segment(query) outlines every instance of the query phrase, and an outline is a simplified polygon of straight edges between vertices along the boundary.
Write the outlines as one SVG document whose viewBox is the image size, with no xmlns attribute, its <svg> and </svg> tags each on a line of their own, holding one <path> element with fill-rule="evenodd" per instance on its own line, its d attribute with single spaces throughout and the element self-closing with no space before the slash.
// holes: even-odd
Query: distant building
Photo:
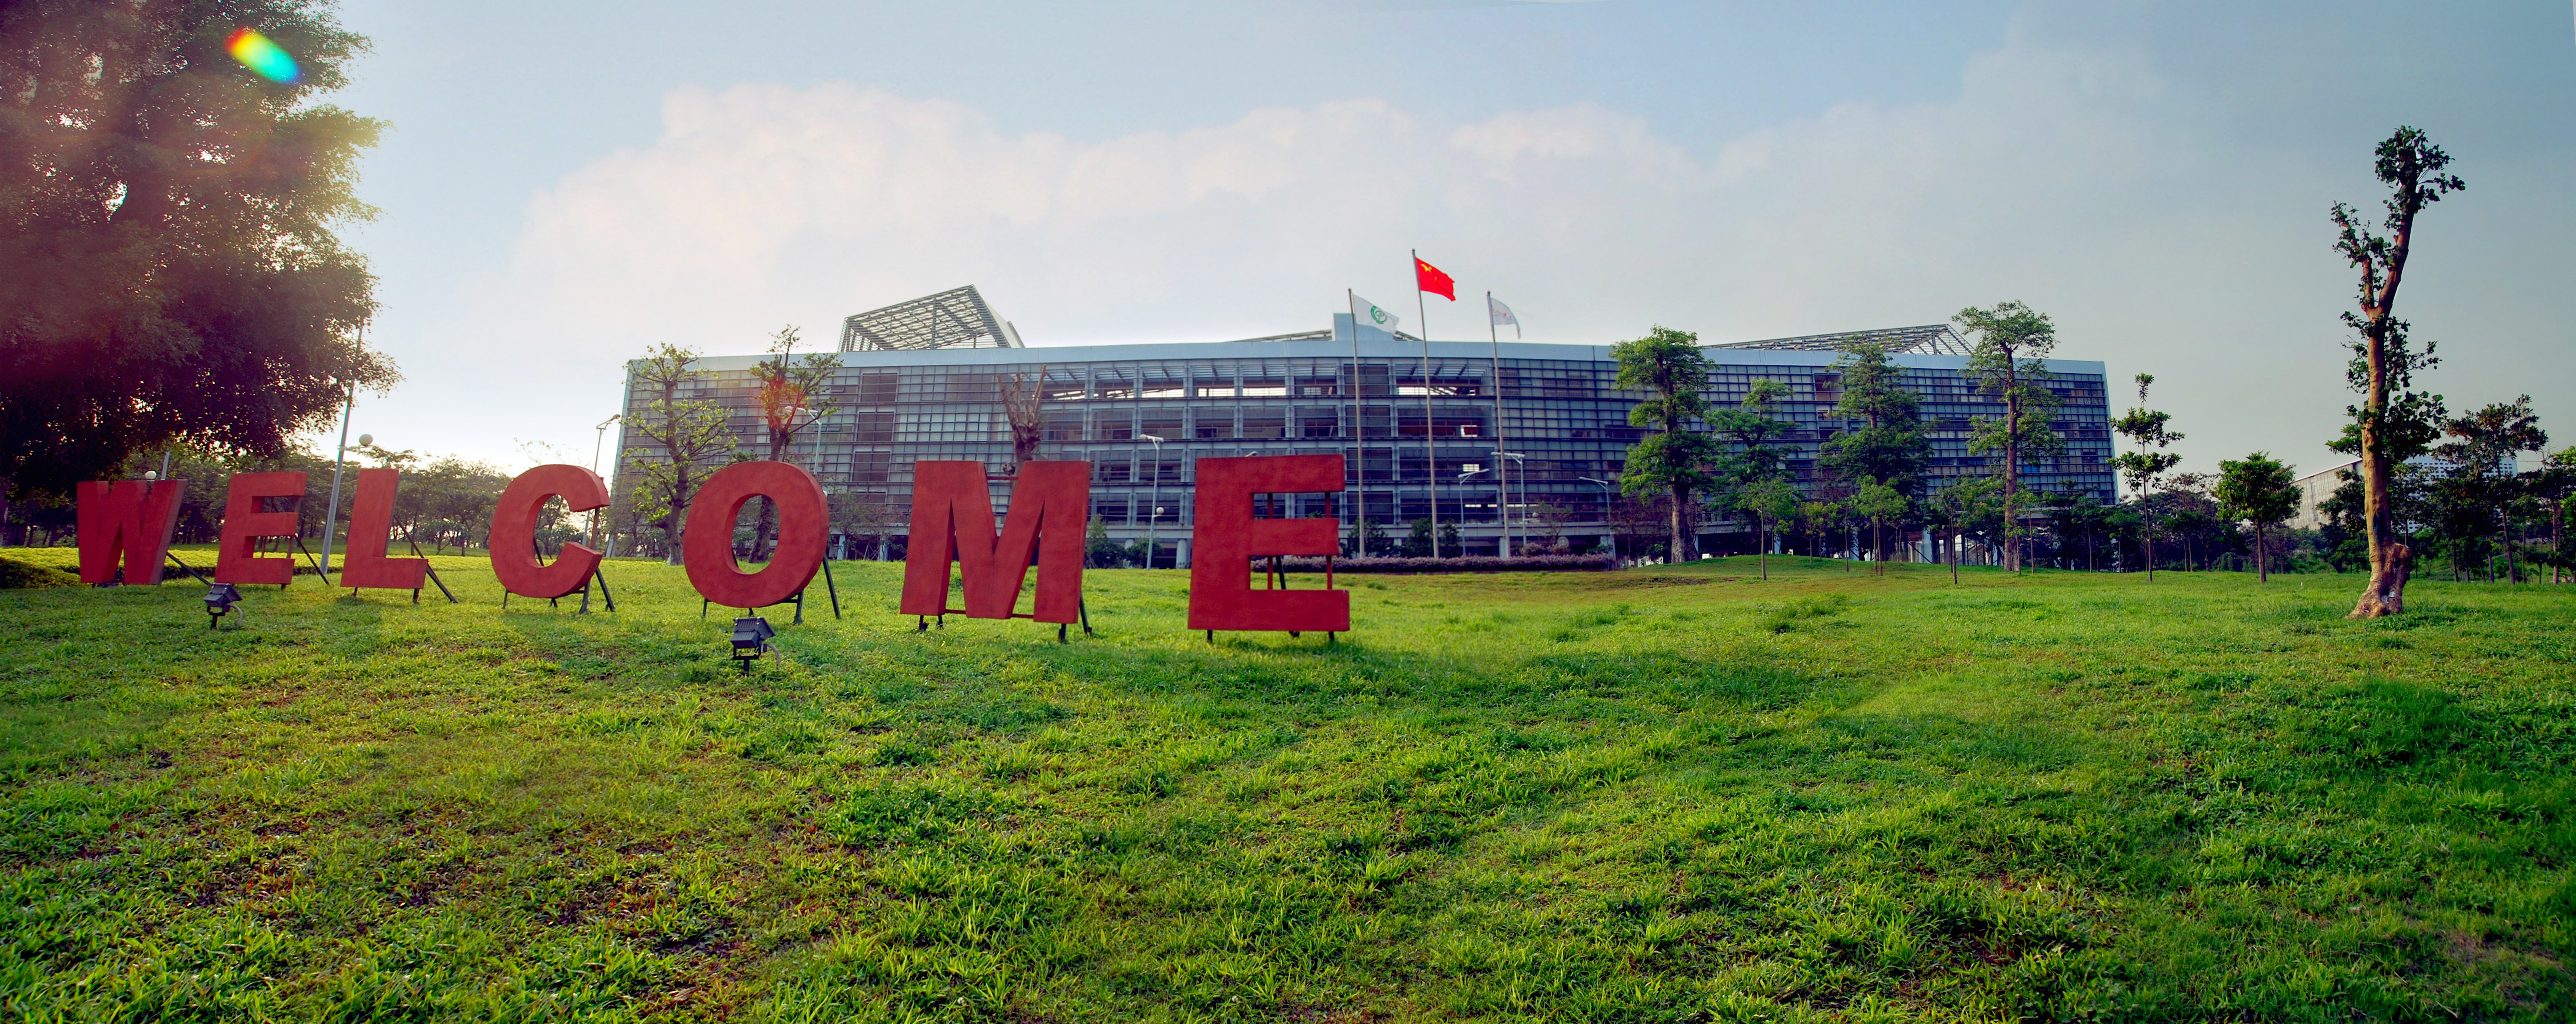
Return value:
<svg viewBox="0 0 2576 1024">
<path fill-rule="evenodd" d="M 2358 460 L 2344 462 L 2328 469 L 2298 478 L 2295 483 L 2301 494 L 2300 511 L 2288 522 L 2292 529 L 2321 529 L 2327 521 L 2320 509 L 2321 503 L 2333 496 L 2336 490 L 2342 486 L 2341 474 L 2347 470 L 2357 470 Z"/>
<path fill-rule="evenodd" d="M 1093 514 L 1118 541 L 1157 537 L 1165 564 L 1185 560 L 1195 459 L 1210 456 L 1328 453 L 1348 456 L 1349 492 L 1334 498 L 1300 496 L 1288 515 L 1335 515 L 1347 525 L 1361 510 L 1397 538 L 1418 518 L 1459 525 L 1468 552 L 1496 553 L 1507 513 L 1515 540 L 1528 535 L 1543 512 L 1575 544 L 1608 537 L 1615 486 L 1628 447 L 1646 433 L 1627 421 L 1640 394 L 1619 390 L 1609 345 L 1430 341 L 1354 325 L 1347 314 L 1334 314 L 1331 329 L 1231 341 L 1028 348 L 971 286 L 857 315 L 846 321 L 831 398 L 838 410 L 802 434 L 792 456 L 834 492 L 872 498 L 899 523 L 908 515 L 913 464 L 921 459 L 982 460 L 997 474 L 1008 470 L 1013 454 L 999 384 L 1015 376 L 1043 387 L 1043 458 L 1093 462 Z M 1715 365 L 1705 394 L 1714 404 L 1738 404 L 1754 380 L 1778 380 L 1792 389 L 1781 415 L 1793 428 L 1780 442 L 1802 487 L 1820 489 L 1819 445 L 1850 425 L 1829 416 L 1841 393 L 1833 363 L 1838 347 L 1863 338 L 1889 342 L 1932 432 L 1931 487 L 1993 472 L 1992 456 L 1967 451 L 1971 420 L 2004 411 L 1962 375 L 1968 346 L 1941 324 L 1706 346 Z M 2070 491 L 2116 501 L 2102 363 L 2051 359 L 2048 386 L 2064 400 L 2054 425 L 2069 443 L 2063 455 L 2026 460 L 2022 478 L 2032 491 Z M 750 370 L 762 355 L 705 357 L 706 382 L 691 394 L 725 405 L 747 451 L 766 451 Z M 1703 543 L 1713 550 L 1750 550 L 1752 538 L 1725 534 L 1739 525 L 1705 522 Z M 621 434 L 620 467 L 655 453 L 630 430 Z M 1511 463 L 1510 495 L 1496 493 L 1496 464 Z M 630 388 L 625 415 L 635 417 L 648 397 Z"/>
</svg>

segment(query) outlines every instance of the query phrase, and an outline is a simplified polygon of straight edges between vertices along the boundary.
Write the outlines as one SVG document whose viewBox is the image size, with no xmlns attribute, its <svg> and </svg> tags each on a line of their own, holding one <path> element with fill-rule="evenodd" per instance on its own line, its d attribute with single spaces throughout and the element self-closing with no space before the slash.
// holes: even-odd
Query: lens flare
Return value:
<svg viewBox="0 0 2576 1024">
<path fill-rule="evenodd" d="M 299 70 L 292 56 L 265 36 L 251 29 L 238 29 L 228 40 L 225 48 L 239 62 L 261 76 L 280 83 L 293 83 L 299 78 Z"/>
</svg>

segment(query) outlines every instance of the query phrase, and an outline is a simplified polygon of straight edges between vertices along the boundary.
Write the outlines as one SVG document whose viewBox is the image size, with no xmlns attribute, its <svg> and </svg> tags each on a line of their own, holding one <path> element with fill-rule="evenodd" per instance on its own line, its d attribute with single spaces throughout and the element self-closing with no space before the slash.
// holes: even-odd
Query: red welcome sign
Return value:
<svg viewBox="0 0 2576 1024">
<path fill-rule="evenodd" d="M 918 461 L 900 613 L 1072 623 L 1080 620 L 1091 464 L 1083 461 L 1030 462 L 1020 467 L 1005 520 L 996 532 L 990 484 L 980 461 Z M 1274 555 L 1331 555 L 1337 552 L 1337 520 L 1255 518 L 1260 495 L 1330 493 L 1344 490 L 1342 455 L 1200 459 L 1188 625 L 1192 630 L 1348 631 L 1349 593 L 1338 590 L 1252 589 L 1251 560 Z M 795 599 L 821 569 L 830 533 L 827 495 L 809 471 L 780 461 L 750 461 L 724 467 L 702 486 L 683 535 L 683 559 L 691 585 L 710 603 L 754 609 Z M 539 562 L 534 535 L 546 502 L 560 496 L 574 513 L 608 505 L 605 481 L 585 467 L 555 464 L 534 467 L 510 481 L 494 508 L 488 540 L 494 577 L 509 594 L 556 599 L 582 590 L 602 562 L 600 552 L 569 542 L 551 565 Z M 185 483 L 85 482 L 78 487 L 81 576 L 86 583 L 106 583 L 121 569 L 131 584 L 158 584 Z M 268 500 L 303 498 L 308 480 L 303 472 L 238 473 L 230 479 L 215 581 L 285 585 L 294 574 L 291 558 L 258 555 L 259 540 L 298 534 L 297 512 L 264 508 Z M 417 590 L 426 572 L 426 559 L 386 557 L 399 470 L 360 470 L 340 586 Z M 735 561 L 732 536 L 743 505 L 767 496 L 779 511 L 778 548 L 762 570 L 746 573 Z M 1032 564 L 1039 575 L 1031 613 L 1015 611 Z M 963 576 L 965 608 L 947 607 L 952 562 Z"/>
</svg>

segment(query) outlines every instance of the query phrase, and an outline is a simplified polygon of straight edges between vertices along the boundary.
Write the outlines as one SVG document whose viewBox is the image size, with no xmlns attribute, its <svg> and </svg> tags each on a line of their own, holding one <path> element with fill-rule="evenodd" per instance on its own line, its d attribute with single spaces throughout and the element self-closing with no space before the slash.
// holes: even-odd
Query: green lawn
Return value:
<svg viewBox="0 0 2576 1024">
<path fill-rule="evenodd" d="M 842 622 L 817 599 L 754 674 L 737 675 L 678 569 L 613 561 L 621 611 L 582 616 L 499 595 L 479 560 L 439 560 L 467 603 L 253 587 L 246 614 L 210 633 L 195 588 L 0 590 L 0 999 L 23 1020 L 273 1019 L 1190 1020 L 2566 1020 L 2576 1002 L 2575 589 L 2417 583 L 2403 619 L 2346 622 L 2356 578 L 1988 573 L 1905 567 L 1883 579 L 1833 563 L 1777 558 L 1763 583 L 1749 558 L 1613 574 L 1356 578 L 1353 634 L 1203 637 L 1182 627 L 1186 573 L 1118 571 L 1088 577 L 1096 635 L 1059 646 L 1049 625 L 958 620 L 926 634 L 892 612 L 899 565 L 841 564 Z"/>
</svg>

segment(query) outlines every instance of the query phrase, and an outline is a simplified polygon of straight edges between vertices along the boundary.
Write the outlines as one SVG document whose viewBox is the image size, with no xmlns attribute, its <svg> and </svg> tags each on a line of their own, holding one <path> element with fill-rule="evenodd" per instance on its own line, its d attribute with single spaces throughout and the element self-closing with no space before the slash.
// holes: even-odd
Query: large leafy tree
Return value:
<svg viewBox="0 0 2576 1024">
<path fill-rule="evenodd" d="M 2051 318 L 2018 301 L 2008 300 L 1986 309 L 1964 308 L 1953 320 L 1976 338 L 1964 374 L 2005 406 L 2005 416 L 1981 418 L 1969 444 L 1972 452 L 2000 452 L 2003 460 L 2002 506 L 2005 568 L 2016 573 L 2022 568 L 2023 502 L 2019 473 L 2023 459 L 2064 452 L 2064 441 L 2049 425 L 2061 402 L 2046 386 L 2046 358 L 2057 341 Z"/>
<path fill-rule="evenodd" d="M 1833 413 L 1843 420 L 1860 422 L 1859 428 L 1843 431 L 1824 444 L 1820 461 L 1831 471 L 1860 487 L 1873 529 L 1872 557 L 1884 561 L 1884 527 L 1903 518 L 1904 509 L 1881 515 L 1892 503 L 1871 491 L 1874 487 L 1893 491 L 1896 505 L 1908 504 L 1920 495 L 1932 445 L 1920 415 L 1920 396 L 1899 384 L 1904 369 L 1893 361 L 1885 344 L 1864 341 L 1845 348 L 1835 367 L 1840 374 L 1843 392 Z"/>
<path fill-rule="evenodd" d="M 2255 535 L 2254 556 L 2257 564 L 2259 581 L 2268 583 L 2267 534 L 2299 511 L 2301 496 L 2291 467 L 2260 451 L 2239 460 L 2222 460 L 2220 478 L 2213 494 L 2227 514 L 2251 524 Z"/>
<path fill-rule="evenodd" d="M 1627 455 L 1621 479 L 1622 490 L 1634 498 L 1660 491 L 1670 498 L 1669 527 L 1671 558 L 1678 562 L 1694 557 L 1687 516 L 1692 494 L 1710 487 L 1716 480 L 1709 467 L 1722 455 L 1714 436 L 1688 428 L 1710 411 L 1704 394 L 1711 366 L 1692 333 L 1656 326 L 1646 337 L 1613 345 L 1612 353 L 1618 364 L 1617 386 L 1648 393 L 1630 413 L 1630 423 L 1658 431 L 1633 445 Z"/>
<path fill-rule="evenodd" d="M 2393 306 L 2409 259 L 2415 218 L 2426 206 L 2466 186 L 2459 177 L 2443 173 L 2451 158 L 2417 129 L 2401 126 L 2375 151 L 2374 174 L 2392 193 L 2384 203 L 2386 237 L 2369 231 L 2353 208 L 2337 202 L 2330 213 L 2338 231 L 2334 248 L 2358 271 L 2357 308 L 2341 315 L 2357 335 L 2347 373 L 2349 383 L 2364 396 L 2361 404 L 2348 409 L 2353 421 L 2339 449 L 2359 457 L 2364 521 L 2371 565 L 2369 582 L 2350 614 L 2355 618 L 2373 618 L 2402 612 L 2404 588 L 2413 554 L 2399 541 L 2389 488 L 2396 465 L 2424 451 L 2437 435 L 2443 413 L 2441 396 L 2411 390 L 2412 372 L 2435 365 L 2431 344 L 2418 353 L 2408 344 L 2408 323 L 2393 316 Z"/>
<path fill-rule="evenodd" d="M 12 494 L 62 494 L 75 482 L 111 474 L 134 452 L 175 442 L 262 458 L 282 457 L 294 436 L 326 421 L 352 387 L 390 385 L 393 367 L 355 344 L 355 334 L 373 307 L 365 260 L 343 246 L 334 229 L 372 213 L 354 195 L 356 156 L 376 140 L 380 123 L 313 100 L 343 84 L 342 65 L 365 41 L 339 28 L 327 5 L 287 0 L 23 0 L 0 5 L 0 461 L 0 524 Z M 283 83 L 256 74 L 226 54 L 226 40 L 242 28 L 261 32 L 293 55 L 298 74 Z"/>
<path fill-rule="evenodd" d="M 1783 452 L 1771 443 L 1794 429 L 1790 422 L 1781 418 L 1782 404 L 1791 397 L 1791 388 L 1778 381 L 1765 379 L 1752 382 L 1744 399 L 1734 408 L 1712 408 L 1702 414 L 1711 432 L 1734 446 L 1726 470 L 1734 484 L 1745 485 L 1782 476 L 1785 472 Z"/>
</svg>

